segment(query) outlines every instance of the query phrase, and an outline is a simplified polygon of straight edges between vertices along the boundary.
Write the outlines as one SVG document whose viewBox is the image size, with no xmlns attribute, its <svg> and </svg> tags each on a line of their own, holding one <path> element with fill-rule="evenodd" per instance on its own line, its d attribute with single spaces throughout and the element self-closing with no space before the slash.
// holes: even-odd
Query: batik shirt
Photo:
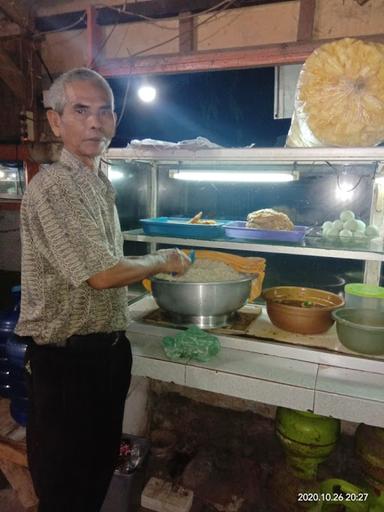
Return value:
<svg viewBox="0 0 384 512">
<path fill-rule="evenodd" d="M 115 204 L 115 193 L 111 184 L 101 170 L 96 172 L 88 168 L 72 154 L 64 149 L 59 162 L 49 165 L 42 165 L 40 170 L 27 187 L 21 204 L 22 284 L 21 313 L 15 332 L 22 336 L 32 336 L 36 343 L 64 345 L 67 338 L 74 334 L 80 335 L 125 330 L 128 322 L 127 304 L 128 292 L 127 287 L 98 290 L 91 287 L 87 282 L 90 277 L 115 265 L 123 258 L 123 240 Z"/>
</svg>

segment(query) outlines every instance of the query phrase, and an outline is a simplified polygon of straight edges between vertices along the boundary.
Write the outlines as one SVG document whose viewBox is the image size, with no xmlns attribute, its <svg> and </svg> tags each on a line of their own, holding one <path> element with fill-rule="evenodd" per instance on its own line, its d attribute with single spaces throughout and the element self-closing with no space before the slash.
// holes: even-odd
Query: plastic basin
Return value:
<svg viewBox="0 0 384 512">
<path fill-rule="evenodd" d="M 336 328 L 338 337 L 341 343 L 346 347 L 351 350 L 359 353 L 375 355 L 384 355 L 384 315 L 382 311 L 369 309 L 343 308 L 333 312 L 332 315 L 336 322 Z"/>
</svg>

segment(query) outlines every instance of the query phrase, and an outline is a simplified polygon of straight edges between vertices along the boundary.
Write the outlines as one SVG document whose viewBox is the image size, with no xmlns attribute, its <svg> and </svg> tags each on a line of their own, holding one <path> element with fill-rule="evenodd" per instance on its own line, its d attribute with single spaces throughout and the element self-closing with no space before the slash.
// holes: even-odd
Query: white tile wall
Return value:
<svg viewBox="0 0 384 512">
<path fill-rule="evenodd" d="M 313 349 L 286 344 L 240 338 L 220 336 L 222 348 L 219 354 L 207 363 L 183 361 L 178 362 L 170 361 L 165 354 L 161 345 L 162 338 L 166 335 L 175 335 L 180 330 L 141 323 L 137 321 L 130 324 L 127 333 L 132 345 L 134 357 L 133 374 L 204 390 L 272 405 L 283 406 L 300 410 L 312 410 L 319 414 L 357 423 L 361 422 L 384 427 L 384 361 Z M 147 297 L 131 306 L 138 318 L 153 307 L 153 298 Z"/>
<path fill-rule="evenodd" d="M 319 415 L 330 416 L 348 421 L 359 423 L 364 423 L 375 426 L 384 427 L 384 408 L 382 402 L 357 398 L 349 396 L 345 396 L 319 391 L 315 391 L 315 403 L 314 412 Z"/>
<path fill-rule="evenodd" d="M 331 367 L 320 365 L 316 385 L 316 390 L 322 391 L 335 394 L 349 396 L 357 398 L 372 400 L 381 401 L 383 409 L 383 418 L 384 416 L 384 375 L 355 370 Z"/>
<path fill-rule="evenodd" d="M 266 403 L 273 405 L 278 405 L 301 410 L 313 410 L 314 394 L 313 390 L 303 388 L 280 384 L 276 382 L 247 377 L 240 375 L 225 373 L 204 368 L 192 367 L 188 366 L 186 370 L 186 385 L 195 388 L 229 395 Z"/>
</svg>

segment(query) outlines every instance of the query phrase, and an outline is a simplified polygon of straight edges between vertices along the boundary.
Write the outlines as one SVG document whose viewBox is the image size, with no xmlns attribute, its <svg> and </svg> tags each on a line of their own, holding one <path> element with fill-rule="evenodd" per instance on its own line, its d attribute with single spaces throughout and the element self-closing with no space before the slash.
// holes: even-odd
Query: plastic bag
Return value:
<svg viewBox="0 0 384 512">
<path fill-rule="evenodd" d="M 287 139 L 286 146 L 295 147 L 328 146 L 349 146 L 356 147 L 375 146 L 384 141 L 384 45 L 350 38 L 340 40 L 322 45 L 309 56 L 304 65 L 300 74 L 296 92 L 295 107 Z"/>
<path fill-rule="evenodd" d="M 208 361 L 218 353 L 220 349 L 220 344 L 217 337 L 202 330 L 196 326 L 191 326 L 190 328 L 173 336 L 167 336 L 163 338 L 162 343 L 164 351 L 169 358 L 174 360 L 183 359 L 192 359 L 203 362 Z"/>
<path fill-rule="evenodd" d="M 215 143 L 204 137 L 198 136 L 197 138 L 184 140 L 177 142 L 172 142 L 153 139 L 148 138 L 141 140 L 136 139 L 132 139 L 130 143 L 126 147 L 134 149 L 146 148 L 161 149 L 172 149 L 176 148 L 185 149 L 211 149 L 220 148 L 223 147 Z"/>
</svg>

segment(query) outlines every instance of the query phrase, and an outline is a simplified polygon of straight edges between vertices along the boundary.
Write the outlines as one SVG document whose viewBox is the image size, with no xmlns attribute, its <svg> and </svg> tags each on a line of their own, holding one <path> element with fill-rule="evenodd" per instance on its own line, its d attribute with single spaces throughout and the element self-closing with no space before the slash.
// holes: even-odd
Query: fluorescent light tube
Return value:
<svg viewBox="0 0 384 512">
<path fill-rule="evenodd" d="M 170 177 L 180 180 L 195 181 L 235 182 L 286 182 L 293 181 L 298 179 L 298 173 L 296 172 L 256 171 L 255 172 L 249 171 L 244 172 L 240 171 L 222 171 L 188 170 L 170 170 Z"/>
<path fill-rule="evenodd" d="M 122 179 L 124 176 L 123 172 L 117 170 L 111 169 L 109 169 L 108 172 L 108 178 L 112 181 L 114 181 Z"/>
</svg>

